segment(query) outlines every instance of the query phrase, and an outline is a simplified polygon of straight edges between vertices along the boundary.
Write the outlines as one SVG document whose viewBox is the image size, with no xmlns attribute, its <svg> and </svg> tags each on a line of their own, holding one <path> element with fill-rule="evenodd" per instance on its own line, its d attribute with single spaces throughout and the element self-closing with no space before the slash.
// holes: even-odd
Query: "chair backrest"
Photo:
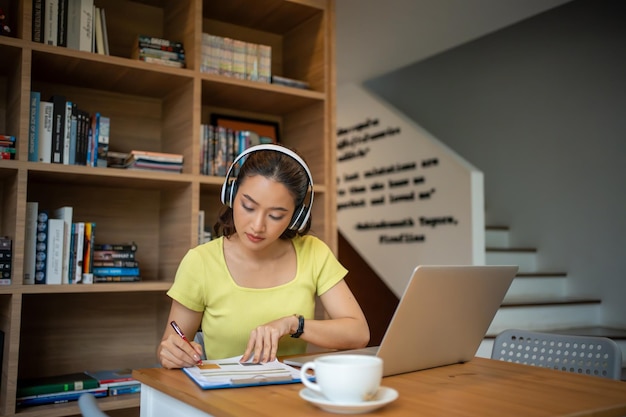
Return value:
<svg viewBox="0 0 626 417">
<path fill-rule="evenodd" d="M 491 358 L 511 362 L 549 368 L 576 373 L 615 379 L 619 380 L 621 376 L 621 351 L 616 342 L 606 337 L 566 335 L 513 329 L 503 331 L 497 336 L 494 343 Z"/>
<path fill-rule="evenodd" d="M 195 342 L 200 344 L 202 347 L 203 352 L 204 352 L 201 358 L 203 360 L 207 360 L 205 346 L 204 342 L 203 333 L 202 331 L 198 331 L 195 336 L 194 339 Z"/>
<path fill-rule="evenodd" d="M 84 393 L 79 397 L 78 402 L 79 408 L 83 417 L 110 417 L 102 411 L 101 411 L 97 403 L 96 397 L 89 393 Z"/>
</svg>

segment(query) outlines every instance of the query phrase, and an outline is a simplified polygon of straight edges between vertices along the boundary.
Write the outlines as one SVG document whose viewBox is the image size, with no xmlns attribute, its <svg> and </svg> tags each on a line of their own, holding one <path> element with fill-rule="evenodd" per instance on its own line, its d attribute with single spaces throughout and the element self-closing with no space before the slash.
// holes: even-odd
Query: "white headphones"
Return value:
<svg viewBox="0 0 626 417">
<path fill-rule="evenodd" d="M 314 196 L 312 175 L 306 163 L 294 152 L 289 149 L 273 144 L 259 144 L 246 149 L 238 155 L 228 169 L 221 191 L 221 202 L 227 206 L 232 208 L 237 189 L 237 178 L 231 178 L 233 170 L 237 163 L 249 154 L 253 152 L 266 150 L 279 152 L 288 156 L 295 160 L 302 167 L 306 173 L 308 178 L 309 199 L 308 204 L 303 203 L 295 209 L 293 217 L 288 229 L 300 231 L 304 229 L 309 219 L 311 213 Z"/>
</svg>

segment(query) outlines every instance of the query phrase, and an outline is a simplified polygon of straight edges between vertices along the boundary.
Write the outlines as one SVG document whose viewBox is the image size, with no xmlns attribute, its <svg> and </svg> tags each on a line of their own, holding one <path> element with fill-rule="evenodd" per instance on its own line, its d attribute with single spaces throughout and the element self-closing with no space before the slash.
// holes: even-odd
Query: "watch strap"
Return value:
<svg viewBox="0 0 626 417">
<path fill-rule="evenodd" d="M 304 328 L 304 317 L 301 315 L 295 315 L 298 319 L 298 327 L 295 333 L 291 334 L 290 336 L 293 338 L 298 338 L 303 334 Z"/>
</svg>

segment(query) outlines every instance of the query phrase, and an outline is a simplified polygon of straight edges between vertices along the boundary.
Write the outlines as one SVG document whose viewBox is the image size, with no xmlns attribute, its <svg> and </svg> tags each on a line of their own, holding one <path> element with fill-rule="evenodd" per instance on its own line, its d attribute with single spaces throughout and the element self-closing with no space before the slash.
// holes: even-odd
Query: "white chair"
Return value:
<svg viewBox="0 0 626 417">
<path fill-rule="evenodd" d="M 79 408 L 81 413 L 83 417 L 110 417 L 102 411 L 101 411 L 97 403 L 96 397 L 89 393 L 84 393 L 79 397 L 78 402 Z"/>
<path fill-rule="evenodd" d="M 198 331 L 195 336 L 194 339 L 195 342 L 199 343 L 202 347 L 203 352 L 204 352 L 201 358 L 203 360 L 207 360 L 205 347 L 204 343 L 203 334 L 201 331 Z"/>
<path fill-rule="evenodd" d="M 606 337 L 586 336 L 579 336 L 521 330 L 510 329 L 504 331 L 497 336 L 494 342 L 491 358 L 499 360 L 554 369 L 582 374 L 591 375 L 620 380 L 621 376 L 622 355 L 619 346 L 612 340 Z"/>
</svg>

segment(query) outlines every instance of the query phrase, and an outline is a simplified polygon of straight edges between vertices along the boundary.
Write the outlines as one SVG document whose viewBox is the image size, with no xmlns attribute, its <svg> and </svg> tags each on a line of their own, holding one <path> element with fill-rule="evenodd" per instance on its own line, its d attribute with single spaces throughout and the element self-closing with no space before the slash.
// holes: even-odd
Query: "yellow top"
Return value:
<svg viewBox="0 0 626 417">
<path fill-rule="evenodd" d="M 339 262 L 326 244 L 316 237 L 307 235 L 292 239 L 297 259 L 297 270 L 295 278 L 286 284 L 270 288 L 259 289 L 247 288 L 237 285 L 231 276 L 226 265 L 223 253 L 223 236 L 189 250 L 180 264 L 173 284 L 167 294 L 172 298 L 188 308 L 203 313 L 202 324 L 207 359 L 221 359 L 243 354 L 251 331 L 257 326 L 285 316 L 300 314 L 309 319 L 314 318 L 315 296 L 323 294 L 344 278 L 348 272 Z M 302 353 L 306 351 L 306 342 L 286 336 L 279 341 L 278 356 Z"/>
</svg>

